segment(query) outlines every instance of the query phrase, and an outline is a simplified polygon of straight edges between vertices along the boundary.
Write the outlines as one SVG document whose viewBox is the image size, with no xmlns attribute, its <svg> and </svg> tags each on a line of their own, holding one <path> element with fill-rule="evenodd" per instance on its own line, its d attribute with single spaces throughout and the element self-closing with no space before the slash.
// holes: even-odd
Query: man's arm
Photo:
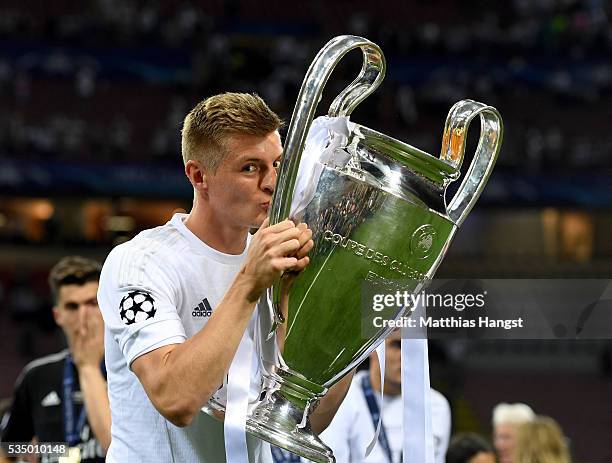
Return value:
<svg viewBox="0 0 612 463">
<path fill-rule="evenodd" d="M 109 449 L 111 438 L 111 416 L 106 381 L 101 371 L 100 367 L 104 354 L 104 324 L 98 308 L 86 308 L 82 310 L 83 315 L 80 321 L 80 329 L 75 334 L 71 346 L 71 351 L 75 365 L 78 371 L 80 388 L 83 396 L 87 418 L 93 433 L 105 452 Z"/>
<path fill-rule="evenodd" d="M 451 433 L 452 423 L 450 404 L 444 395 L 432 388 L 430 391 L 432 422 L 432 428 L 434 436 L 434 449 L 435 453 L 434 460 L 439 463 L 444 463 L 449 443 Z"/>
<path fill-rule="evenodd" d="M 288 257 L 296 254 L 301 248 L 312 248 L 311 231 L 302 227 L 297 227 L 289 220 L 268 227 L 267 220 L 253 237 L 245 263 L 225 295 L 204 327 L 194 336 L 182 343 L 161 347 L 139 357 L 132 362 L 131 368 L 138 377 L 152 403 L 161 414 L 177 426 L 187 426 L 222 383 L 250 320 L 257 301 L 263 293 L 284 271 L 291 270 L 299 271 L 306 267 L 309 261 L 308 257 Z"/>
<path fill-rule="evenodd" d="M 310 416 L 310 420 L 313 431 L 318 435 L 328 427 L 345 397 L 347 393 L 356 370 L 352 370 L 343 378 L 337 383 L 331 387 L 327 393 L 321 400 L 313 412 Z"/>
<path fill-rule="evenodd" d="M 29 385 L 32 380 L 27 366 L 22 372 L 16 382 L 15 389 L 10 408 L 4 416 L 0 416 L 1 427 L 0 432 L 0 442 L 7 442 L 28 443 L 35 437 L 34 433 L 33 412 L 31 407 L 30 390 Z M 8 463 L 16 460 L 16 458 L 7 456 L 0 447 L 0 463 Z"/>
</svg>

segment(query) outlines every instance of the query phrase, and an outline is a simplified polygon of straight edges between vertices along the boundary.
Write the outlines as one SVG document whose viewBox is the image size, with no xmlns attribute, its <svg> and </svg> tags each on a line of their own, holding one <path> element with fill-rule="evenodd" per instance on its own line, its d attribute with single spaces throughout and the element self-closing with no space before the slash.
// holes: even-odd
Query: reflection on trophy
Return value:
<svg viewBox="0 0 612 463">
<path fill-rule="evenodd" d="M 399 279 L 414 282 L 410 290 L 418 292 L 438 268 L 454 234 L 482 192 L 494 165 L 502 140 L 502 121 L 496 109 L 471 100 L 460 101 L 451 108 L 444 129 L 441 156 L 437 158 L 409 145 L 347 120 L 354 108 L 378 87 L 385 75 L 385 59 L 378 46 L 363 37 L 341 36 L 330 41 L 318 54 L 306 74 L 291 121 L 285 145 L 285 153 L 271 209 L 271 224 L 288 218 L 307 223 L 312 230 L 315 246 L 310 255 L 310 265 L 295 279 L 281 279 L 268 291 L 267 308 L 260 306 L 260 353 L 264 372 L 262 397 L 247 421 L 247 431 L 266 441 L 316 462 L 334 462 L 333 452 L 311 431 L 308 415 L 329 388 L 366 358 L 389 333 L 390 328 L 382 328 L 364 339 L 362 327 L 366 313 L 362 310 L 361 289 L 365 281 L 385 286 Z M 346 132 L 341 136 L 330 129 L 327 158 L 317 159 L 310 169 L 299 169 L 306 141 L 321 94 L 330 74 L 345 54 L 356 48 L 361 48 L 364 60 L 360 75 L 332 102 L 328 116 L 345 118 Z M 459 178 L 469 124 L 478 114 L 480 118 L 480 137 L 474 158 L 455 196 L 448 202 L 445 196 L 447 186 Z M 306 182 L 307 191 L 295 202 L 296 186 Z M 301 201 L 301 207 L 292 209 L 292 205 Z"/>
</svg>

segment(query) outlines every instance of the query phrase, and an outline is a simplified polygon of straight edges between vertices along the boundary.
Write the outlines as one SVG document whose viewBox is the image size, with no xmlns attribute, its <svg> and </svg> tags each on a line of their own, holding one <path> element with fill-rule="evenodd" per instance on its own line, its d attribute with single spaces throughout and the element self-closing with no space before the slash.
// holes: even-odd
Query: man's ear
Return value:
<svg viewBox="0 0 612 463">
<path fill-rule="evenodd" d="M 200 191 L 207 191 L 207 174 L 198 162 L 193 160 L 189 160 L 185 166 L 185 173 L 189 180 L 195 190 Z"/>
<path fill-rule="evenodd" d="M 52 308 L 52 312 L 54 320 L 58 326 L 61 326 L 61 315 L 57 306 L 55 306 Z"/>
</svg>

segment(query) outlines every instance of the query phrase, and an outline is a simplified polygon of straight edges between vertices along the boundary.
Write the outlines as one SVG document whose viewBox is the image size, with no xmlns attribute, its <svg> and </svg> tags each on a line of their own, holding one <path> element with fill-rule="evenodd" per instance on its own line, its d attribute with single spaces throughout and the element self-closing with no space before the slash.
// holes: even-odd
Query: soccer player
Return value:
<svg viewBox="0 0 612 463">
<path fill-rule="evenodd" d="M 380 403 L 380 367 L 375 352 L 370 357 L 370 368 L 366 371 L 356 373 L 345 399 L 332 422 L 320 437 L 333 450 L 337 463 L 393 463 L 402 461 L 403 431 L 403 415 L 404 409 L 401 393 L 401 332 L 395 329 L 385 341 L 385 359 L 384 392 L 382 407 Z M 443 395 L 432 388 L 430 392 L 435 459 L 435 463 L 444 463 L 451 430 L 451 416 L 449 403 Z M 378 441 L 369 456 L 365 458 L 365 451 L 373 436 L 381 409 L 383 417 Z"/>
<path fill-rule="evenodd" d="M 98 281 L 101 267 L 98 262 L 78 256 L 64 257 L 51 269 L 49 281 L 55 300 L 52 314 L 66 336 L 68 349 L 36 360 L 26 366 L 17 381 L 11 408 L 2 421 L 1 437 L 3 443 L 29 443 L 35 438 L 40 445 L 49 442 L 67 442 L 72 449 L 71 456 L 75 461 L 91 463 L 104 461 L 104 456 L 111 439 L 111 423 L 106 381 L 101 368 L 104 354 L 103 323 L 97 302 Z M 42 455 L 42 463 L 58 462 L 56 454 Z"/>
<path fill-rule="evenodd" d="M 182 152 L 185 170 L 194 192 L 193 208 L 189 214 L 176 214 L 167 224 L 144 232 L 113 250 L 104 265 L 98 294 L 106 328 L 106 359 L 113 424 L 111 445 L 106 461 L 132 463 L 156 461 L 219 463 L 225 461 L 224 425 L 200 410 L 212 396 L 223 403 L 226 395 L 226 376 L 245 332 L 248 352 L 253 350 L 254 317 L 257 302 L 267 288 L 284 272 L 299 272 L 309 264 L 308 253 L 313 246 L 310 231 L 305 224 L 295 225 L 290 219 L 271 226 L 266 219 L 276 181 L 282 150 L 278 129 L 282 122 L 259 97 L 249 94 L 228 93 L 210 97 L 196 105 L 185 119 L 182 132 Z M 350 382 L 350 376 L 331 390 L 310 417 L 314 431 L 321 431 L 330 421 Z M 269 446 L 251 436 L 246 436 L 250 462 L 271 462 Z M 260 390 L 260 373 L 254 370 L 250 378 L 251 386 L 250 401 L 255 401 Z M 258 231 L 251 237 L 248 230 L 258 227 Z"/>
</svg>

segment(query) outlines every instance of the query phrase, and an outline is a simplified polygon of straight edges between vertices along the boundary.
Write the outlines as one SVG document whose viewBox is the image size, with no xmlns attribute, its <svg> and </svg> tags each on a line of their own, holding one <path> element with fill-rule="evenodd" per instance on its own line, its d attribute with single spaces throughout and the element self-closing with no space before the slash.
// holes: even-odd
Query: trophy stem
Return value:
<svg viewBox="0 0 612 463">
<path fill-rule="evenodd" d="M 332 450 L 319 439 L 312 431 L 308 414 L 315 406 L 321 394 L 320 392 L 314 393 L 303 386 L 304 380 L 300 380 L 298 384 L 290 379 L 299 379 L 291 374 L 285 375 L 282 371 L 283 377 L 277 376 L 266 378 L 272 383 L 261 402 L 254 409 L 247 422 L 246 428 L 249 433 L 279 447 L 318 463 L 336 463 Z M 325 390 L 317 385 L 317 389 Z"/>
</svg>

